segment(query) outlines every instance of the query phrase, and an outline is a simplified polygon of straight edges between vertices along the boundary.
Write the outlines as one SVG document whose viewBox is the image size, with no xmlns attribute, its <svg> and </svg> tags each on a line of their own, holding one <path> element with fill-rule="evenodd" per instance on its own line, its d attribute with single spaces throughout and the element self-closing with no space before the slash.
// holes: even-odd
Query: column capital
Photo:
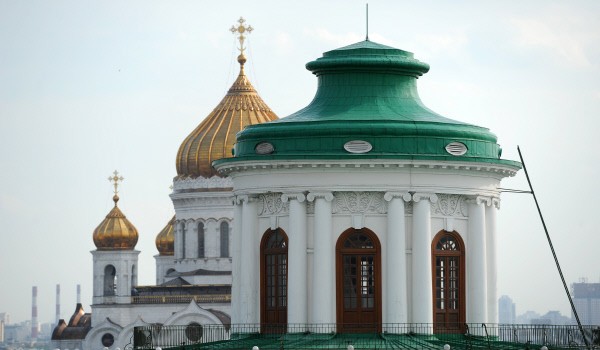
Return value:
<svg viewBox="0 0 600 350">
<path fill-rule="evenodd" d="M 304 193 L 300 192 L 294 192 L 292 193 L 283 193 L 281 196 L 281 201 L 285 203 L 290 201 L 291 200 L 297 200 L 299 203 L 304 202 L 305 198 L 306 200 L 306 196 Z"/>
<path fill-rule="evenodd" d="M 467 204 L 474 204 L 479 205 L 483 204 L 486 206 L 491 206 L 492 204 L 492 197 L 486 196 L 473 196 L 475 197 L 468 198 L 466 201 Z"/>
<path fill-rule="evenodd" d="M 234 200 L 235 202 L 235 204 L 240 204 L 252 202 L 257 200 L 258 197 L 253 195 L 237 195 Z"/>
<path fill-rule="evenodd" d="M 413 193 L 412 198 L 413 202 L 418 202 L 422 200 L 428 200 L 432 203 L 437 203 L 438 201 L 438 196 L 434 193 L 426 193 L 416 192 L 418 193 Z"/>
<path fill-rule="evenodd" d="M 492 207 L 493 205 L 496 209 L 500 209 L 500 203 L 501 201 L 499 197 L 492 197 L 491 199 L 492 203 Z"/>
<path fill-rule="evenodd" d="M 395 198 L 400 198 L 404 200 L 405 202 L 409 202 L 410 201 L 412 197 L 411 197 L 410 193 L 406 192 L 386 192 L 384 195 L 384 199 L 389 202 L 390 201 Z"/>
<path fill-rule="evenodd" d="M 308 192 L 307 199 L 310 203 L 311 202 L 315 201 L 315 199 L 320 198 L 324 199 L 327 201 L 331 201 L 335 198 L 334 197 L 332 192 L 310 192 L 309 194 Z"/>
</svg>

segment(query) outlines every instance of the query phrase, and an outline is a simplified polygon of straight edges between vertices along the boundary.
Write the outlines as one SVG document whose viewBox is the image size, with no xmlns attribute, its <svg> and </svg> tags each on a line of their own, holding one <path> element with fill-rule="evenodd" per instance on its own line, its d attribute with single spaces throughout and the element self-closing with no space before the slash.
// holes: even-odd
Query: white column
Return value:
<svg viewBox="0 0 600 350">
<path fill-rule="evenodd" d="M 490 199 L 485 197 L 477 197 L 468 201 L 469 210 L 468 227 L 468 239 L 466 253 L 467 267 L 467 323 L 487 323 L 487 310 L 486 245 L 485 203 Z"/>
<path fill-rule="evenodd" d="M 411 201 L 411 195 L 407 192 L 388 192 L 384 194 L 384 199 L 389 202 L 387 216 L 387 229 L 385 253 L 384 257 L 386 265 L 386 279 L 382 282 L 386 290 L 386 300 L 383 306 L 384 314 L 383 323 L 408 323 L 407 292 L 407 274 L 406 251 L 406 231 L 405 208 L 404 201 Z"/>
<path fill-rule="evenodd" d="M 437 202 L 438 198 L 434 193 L 414 193 L 413 200 L 412 243 L 412 323 L 425 323 L 429 324 L 433 323 L 433 302 L 431 248 L 431 203 Z"/>
<path fill-rule="evenodd" d="M 282 195 L 282 202 L 289 202 L 289 206 L 288 253 L 288 271 L 287 294 L 287 320 L 288 324 L 308 324 L 308 318 L 307 263 L 307 225 L 305 194 L 299 193 L 287 193 Z M 294 329 L 294 331 L 302 331 L 299 329 Z"/>
<path fill-rule="evenodd" d="M 498 306 L 497 283 L 497 230 L 496 225 L 497 211 L 499 208 L 500 202 L 500 198 L 492 198 L 491 205 L 487 206 L 485 215 L 486 225 L 486 243 L 487 279 L 487 291 L 488 323 L 498 323 Z"/>
<path fill-rule="evenodd" d="M 242 202 L 241 262 L 241 280 L 240 321 L 246 324 L 256 324 L 260 322 L 259 307 L 260 302 L 258 293 L 260 276 L 259 265 L 259 243 L 256 239 L 257 235 L 257 204 L 254 197 L 247 196 L 237 196 Z"/>
<path fill-rule="evenodd" d="M 327 323 L 336 323 L 335 310 L 336 303 L 335 288 L 335 249 L 332 234 L 332 219 L 331 202 L 334 197 L 331 192 L 319 193 L 311 193 L 307 194 L 307 200 L 315 202 L 314 213 L 314 243 L 312 283 L 311 306 L 312 324 Z"/>
<path fill-rule="evenodd" d="M 234 208 L 233 229 L 231 246 L 232 248 L 232 286 L 231 315 L 231 324 L 237 324 L 241 323 L 240 315 L 241 297 L 241 258 L 242 222 L 243 219 L 242 214 L 242 202 L 236 197 L 234 201 Z"/>
<path fill-rule="evenodd" d="M 182 226 L 186 224 L 182 221 L 178 220 L 176 220 L 175 231 L 175 258 L 178 259 L 182 259 L 183 257 L 183 231 Z"/>
</svg>

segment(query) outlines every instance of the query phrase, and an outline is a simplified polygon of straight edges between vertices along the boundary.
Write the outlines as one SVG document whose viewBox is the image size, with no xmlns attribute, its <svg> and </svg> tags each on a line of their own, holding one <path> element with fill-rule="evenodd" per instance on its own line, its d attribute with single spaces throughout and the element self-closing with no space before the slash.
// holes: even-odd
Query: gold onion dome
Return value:
<svg viewBox="0 0 600 350">
<path fill-rule="evenodd" d="M 236 141 L 236 134 L 249 125 L 267 122 L 278 119 L 277 115 L 264 102 L 250 82 L 244 72 L 245 59 L 243 42 L 246 37 L 242 34 L 252 32 L 252 27 L 244 25 L 245 20 L 240 17 L 239 25 L 231 28 L 232 33 L 239 35 L 240 46 L 238 60 L 240 67 L 239 75 L 225 96 L 219 104 L 182 143 L 178 151 L 176 165 L 178 178 L 196 178 L 200 176 L 207 178 L 214 176 L 219 176 L 212 166 L 213 161 L 223 158 L 231 157 L 233 147 Z"/>
<path fill-rule="evenodd" d="M 174 235 L 175 215 L 167 224 L 158 234 L 156 238 L 155 243 L 160 255 L 170 256 L 174 255 Z"/>
<path fill-rule="evenodd" d="M 114 176 L 109 178 L 110 181 L 114 181 L 115 191 L 113 198 L 114 206 L 104 219 L 93 232 L 93 240 L 98 250 L 133 250 L 138 240 L 138 231 L 120 210 L 117 205 L 119 198 L 117 194 L 117 182 L 124 180 L 118 174 L 115 170 Z"/>
</svg>

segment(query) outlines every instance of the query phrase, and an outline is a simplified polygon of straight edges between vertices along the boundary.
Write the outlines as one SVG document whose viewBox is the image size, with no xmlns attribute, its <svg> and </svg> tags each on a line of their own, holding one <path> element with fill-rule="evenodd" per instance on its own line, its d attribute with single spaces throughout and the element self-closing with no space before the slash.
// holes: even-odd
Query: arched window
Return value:
<svg viewBox="0 0 600 350">
<path fill-rule="evenodd" d="M 198 225 L 198 249 L 197 254 L 198 258 L 204 258 L 205 256 L 205 232 L 204 225 L 201 221 Z"/>
<path fill-rule="evenodd" d="M 136 286 L 137 284 L 137 279 L 136 266 L 134 265 L 132 265 L 131 278 L 131 286 L 132 288 Z"/>
<path fill-rule="evenodd" d="M 263 332 L 273 332 L 286 331 L 287 317 L 287 280 L 288 240 L 287 236 L 282 229 L 278 228 L 274 230 L 267 230 L 263 236 L 260 247 L 261 251 L 260 263 L 261 265 L 261 323 Z"/>
<path fill-rule="evenodd" d="M 184 258 L 185 258 L 186 245 L 186 231 L 185 224 L 183 221 L 180 225 L 181 239 L 181 257 Z"/>
<path fill-rule="evenodd" d="M 223 221 L 220 225 L 220 257 L 229 257 L 229 225 L 227 222 Z"/>
<path fill-rule="evenodd" d="M 381 332 L 381 250 L 378 238 L 371 230 L 365 228 L 361 229 L 350 228 L 340 235 L 336 245 L 336 294 L 338 332 Z"/>
<path fill-rule="evenodd" d="M 116 268 L 112 265 L 107 265 L 104 270 L 104 296 L 113 296 L 116 294 L 117 284 Z"/>
<path fill-rule="evenodd" d="M 433 291 L 434 299 L 434 330 L 437 332 L 463 332 L 465 320 L 465 257 L 464 244 L 459 234 L 455 231 L 451 232 L 445 231 L 441 231 L 434 238 L 432 244 Z"/>
</svg>

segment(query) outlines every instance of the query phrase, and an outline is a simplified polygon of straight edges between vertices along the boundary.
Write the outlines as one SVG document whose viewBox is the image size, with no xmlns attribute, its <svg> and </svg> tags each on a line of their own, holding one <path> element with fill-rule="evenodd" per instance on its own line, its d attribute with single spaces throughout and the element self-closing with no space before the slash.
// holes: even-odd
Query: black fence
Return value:
<svg viewBox="0 0 600 350">
<path fill-rule="evenodd" d="M 220 325 L 191 323 L 185 326 L 170 326 L 154 325 L 142 327 L 135 327 L 133 337 L 133 350 L 149 350 L 174 348 L 183 349 L 245 349 L 250 350 L 256 347 L 260 349 L 429 349 L 446 349 L 449 345 L 451 350 L 466 349 L 472 350 L 483 349 L 522 349 L 539 350 L 544 346 L 550 350 L 559 349 L 586 349 L 585 342 L 579 328 L 575 326 L 482 324 L 464 324 L 439 327 L 429 324 L 379 324 L 375 325 L 304 324 L 270 325 L 249 324 L 224 326 Z M 590 349 L 600 349 L 600 326 L 584 326 L 584 333 Z"/>
</svg>

